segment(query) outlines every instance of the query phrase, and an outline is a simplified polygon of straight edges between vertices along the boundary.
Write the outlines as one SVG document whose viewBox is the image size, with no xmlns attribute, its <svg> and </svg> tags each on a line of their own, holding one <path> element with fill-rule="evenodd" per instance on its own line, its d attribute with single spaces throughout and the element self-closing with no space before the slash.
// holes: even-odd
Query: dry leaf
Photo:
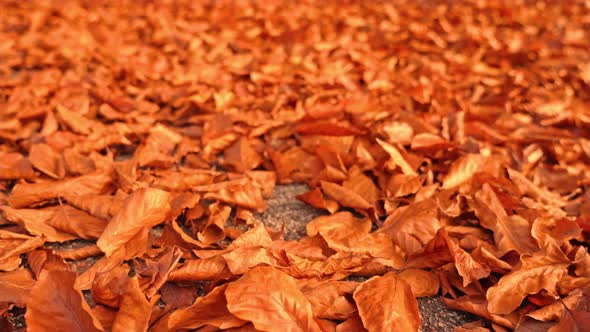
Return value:
<svg viewBox="0 0 590 332">
<path fill-rule="evenodd" d="M 284 331 L 322 331 L 313 318 L 311 304 L 297 287 L 293 278 L 284 273 L 279 271 L 272 267 L 259 266 L 254 268 L 239 279 L 228 286 L 226 291 L 227 307 L 231 313 L 240 318 L 252 322 L 257 329 L 264 331 L 274 331 L 278 325 Z"/>
<path fill-rule="evenodd" d="M 128 242 L 142 231 L 150 228 L 164 221 L 170 211 L 170 195 L 166 192 L 156 189 L 142 189 L 130 195 L 124 203 L 120 210 L 109 223 L 97 242 L 98 247 L 108 256 L 111 256 L 114 252 Z"/>
<path fill-rule="evenodd" d="M 488 289 L 486 296 L 489 302 L 488 309 L 490 313 L 499 314 L 508 314 L 518 307 L 522 301 L 527 295 L 536 293 L 542 290 L 545 290 L 551 293 L 556 291 L 557 282 L 567 273 L 567 269 L 571 263 L 569 259 L 563 254 L 559 248 L 553 245 L 548 247 L 544 250 L 536 253 L 530 256 L 523 256 L 521 259 L 522 265 L 505 276 L 494 286 Z"/>
<path fill-rule="evenodd" d="M 353 296 L 356 303 L 364 326 L 369 331 L 383 331 L 392 329 L 402 331 L 418 331 L 420 325 L 421 319 L 418 309 L 418 305 L 409 285 L 394 273 L 391 272 L 383 276 L 378 276 L 374 277 L 357 287 Z"/>
<path fill-rule="evenodd" d="M 31 291 L 31 295 L 27 301 L 27 311 L 25 315 L 28 329 L 43 331 L 103 331 L 101 324 L 92 314 L 90 308 L 84 299 L 82 293 L 74 288 L 74 282 L 77 275 L 73 272 L 54 270 L 47 270 L 42 272 L 38 280 Z"/>
<path fill-rule="evenodd" d="M 205 325 L 212 326 L 221 329 L 226 329 L 243 325 L 247 322 L 238 318 L 228 311 L 229 305 L 225 295 L 227 285 L 215 287 L 207 296 L 198 298 L 190 307 L 177 310 L 171 314 L 168 320 L 168 330 L 181 329 L 197 329 Z"/>
<path fill-rule="evenodd" d="M 440 284 L 439 282 L 439 278 L 432 272 L 424 270 L 411 268 L 401 271 L 398 275 L 398 277 L 409 285 L 412 292 L 416 297 L 423 297 L 432 296 L 438 294 Z"/>
</svg>

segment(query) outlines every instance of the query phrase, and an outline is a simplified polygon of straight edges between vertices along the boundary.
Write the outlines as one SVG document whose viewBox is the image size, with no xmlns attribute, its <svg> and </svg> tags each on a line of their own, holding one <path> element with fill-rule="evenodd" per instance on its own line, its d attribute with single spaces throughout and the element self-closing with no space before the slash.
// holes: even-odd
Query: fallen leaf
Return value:
<svg viewBox="0 0 590 332">
<path fill-rule="evenodd" d="M 152 299 L 152 303 L 146 299 L 145 295 L 141 289 L 137 277 L 127 279 L 127 284 L 121 295 L 120 306 L 114 319 L 112 327 L 112 332 L 135 331 L 145 331 L 148 329 L 152 308 L 158 298 Z"/>
<path fill-rule="evenodd" d="M 32 290 L 27 302 L 27 311 L 25 315 L 28 329 L 42 331 L 103 331 L 101 324 L 91 313 L 90 308 L 84 299 L 82 293 L 74 288 L 74 284 L 76 276 L 75 272 L 62 271 L 56 270 L 46 270 L 41 273 L 38 280 Z"/>
<path fill-rule="evenodd" d="M 549 292 L 555 292 L 557 284 L 561 277 L 566 274 L 571 262 L 561 251 L 558 246 L 550 246 L 543 250 L 529 256 L 522 256 L 521 261 L 522 265 L 505 276 L 494 286 L 488 289 L 486 296 L 489 302 L 488 307 L 489 312 L 495 314 L 508 314 L 518 307 L 526 296 L 530 294 L 534 294 L 544 289 Z"/>
<path fill-rule="evenodd" d="M 394 164 L 400 167 L 404 175 L 417 175 L 415 169 L 408 162 L 396 147 L 388 143 L 377 138 L 377 142 L 389 155 Z"/>
<path fill-rule="evenodd" d="M 148 229 L 163 222 L 170 211 L 170 195 L 166 192 L 156 189 L 141 189 L 129 196 L 119 211 L 108 224 L 97 242 L 98 247 L 109 257 L 118 249 L 124 245 L 143 230 Z"/>
<path fill-rule="evenodd" d="M 383 331 L 387 330 L 412 331 L 418 331 L 421 322 L 421 318 L 418 309 L 418 305 L 409 285 L 394 273 L 391 272 L 383 276 L 372 277 L 364 283 L 357 287 L 353 295 L 355 301 L 358 307 L 359 313 L 365 328 L 369 331 Z"/>
<path fill-rule="evenodd" d="M 294 279 L 272 267 L 264 266 L 259 266 L 252 269 L 239 279 L 228 286 L 226 291 L 227 307 L 232 314 L 244 320 L 252 322 L 257 329 L 264 331 L 274 331 L 278 325 L 284 331 L 322 331 L 313 318 L 311 304 L 297 287 Z"/>
<path fill-rule="evenodd" d="M 56 152 L 52 148 L 46 144 L 41 143 L 39 144 L 35 144 L 30 148 L 29 153 L 29 159 L 35 168 L 52 177 L 58 179 L 65 177 L 65 169 L 64 162 L 61 156 Z"/>
<path fill-rule="evenodd" d="M 419 269 L 410 268 L 402 271 L 398 275 L 399 279 L 403 280 L 407 284 L 409 285 L 413 295 L 416 297 L 422 297 L 433 296 L 438 294 L 440 285 L 439 279 L 433 272 Z"/>
<path fill-rule="evenodd" d="M 32 274 L 26 269 L 20 269 L 9 272 L 0 273 L 0 303 L 12 303 L 23 306 L 27 301 L 31 290 L 36 282 L 33 278 Z"/>
<path fill-rule="evenodd" d="M 229 302 L 226 298 L 225 292 L 228 287 L 226 284 L 215 288 L 205 296 L 197 299 L 190 307 L 177 310 L 173 312 L 168 320 L 168 330 L 181 329 L 197 329 L 205 325 L 212 326 L 221 329 L 226 329 L 243 325 L 247 323 L 230 312 Z"/>
</svg>

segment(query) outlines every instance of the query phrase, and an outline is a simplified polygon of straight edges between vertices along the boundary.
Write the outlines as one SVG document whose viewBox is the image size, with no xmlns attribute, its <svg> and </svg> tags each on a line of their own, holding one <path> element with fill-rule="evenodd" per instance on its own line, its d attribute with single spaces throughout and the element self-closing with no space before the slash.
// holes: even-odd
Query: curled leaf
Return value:
<svg viewBox="0 0 590 332">
<path fill-rule="evenodd" d="M 102 251 L 108 256 L 112 255 L 115 251 L 130 241 L 141 232 L 163 222 L 167 216 L 170 210 L 170 196 L 167 192 L 156 189 L 147 188 L 138 190 L 128 197 L 121 209 L 111 220 L 98 240 L 97 244 Z"/>
</svg>

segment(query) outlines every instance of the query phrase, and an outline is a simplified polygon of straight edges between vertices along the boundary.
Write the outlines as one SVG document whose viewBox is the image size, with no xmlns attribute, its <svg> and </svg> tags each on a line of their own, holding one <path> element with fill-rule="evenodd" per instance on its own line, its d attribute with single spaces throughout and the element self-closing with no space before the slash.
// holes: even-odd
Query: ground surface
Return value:
<svg viewBox="0 0 590 332">
<path fill-rule="evenodd" d="M 292 185 L 281 185 L 276 187 L 273 196 L 267 200 L 269 207 L 266 211 L 258 216 L 266 225 L 278 229 L 284 228 L 284 235 L 286 239 L 298 239 L 305 235 L 305 225 L 314 218 L 324 213 L 296 199 L 296 196 L 307 191 L 309 187 L 299 184 Z M 440 297 L 427 297 L 418 299 L 422 322 L 421 330 L 424 332 L 439 331 L 451 331 L 456 327 L 468 322 L 472 321 L 476 318 L 466 313 L 457 311 L 445 307 Z"/>
</svg>

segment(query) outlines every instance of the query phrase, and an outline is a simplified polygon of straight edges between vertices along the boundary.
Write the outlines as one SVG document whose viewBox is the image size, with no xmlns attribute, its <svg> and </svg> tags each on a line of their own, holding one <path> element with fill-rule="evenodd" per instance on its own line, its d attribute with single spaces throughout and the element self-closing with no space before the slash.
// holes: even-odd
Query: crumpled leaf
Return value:
<svg viewBox="0 0 590 332">
<path fill-rule="evenodd" d="M 149 325 L 152 308 L 159 297 L 153 298 L 151 302 L 147 300 L 143 292 L 140 287 L 138 277 L 128 278 L 126 286 L 121 294 L 120 307 L 114 319 L 112 327 L 112 332 L 137 331 L 146 331 Z"/>
<path fill-rule="evenodd" d="M 310 278 L 309 282 L 304 282 L 300 289 L 312 305 L 312 311 L 316 317 L 330 319 L 344 320 L 348 318 L 357 311 L 354 304 L 349 301 L 349 297 L 359 284 L 357 282 L 328 280 L 326 281 L 318 281 Z"/>
<path fill-rule="evenodd" d="M 228 206 L 217 203 L 213 203 L 208 207 L 209 211 L 209 215 L 208 219 L 206 223 L 202 229 L 197 235 L 199 240 L 206 244 L 210 244 L 215 243 L 224 239 L 225 237 L 225 225 L 230 216 L 232 209 Z"/>
<path fill-rule="evenodd" d="M 170 211 L 170 195 L 166 192 L 161 190 L 149 188 L 145 188 L 137 191 L 130 195 L 124 203 L 120 210 L 109 223 L 96 243 L 99 247 L 107 256 L 111 256 L 118 249 L 127 243 L 143 231 L 163 222 Z"/>
<path fill-rule="evenodd" d="M 438 216 L 438 212 L 436 202 L 432 199 L 426 199 L 398 209 L 388 216 L 383 226 L 376 232 L 386 234 L 392 238 L 393 240 L 406 254 L 410 255 L 416 252 L 425 246 L 430 240 L 434 238 L 438 230 L 441 226 Z"/>
<path fill-rule="evenodd" d="M 177 310 L 170 315 L 167 328 L 170 330 L 181 329 L 197 329 L 206 325 L 215 327 L 221 329 L 226 329 L 243 325 L 247 322 L 237 317 L 229 311 L 228 302 L 225 295 L 228 285 L 223 285 L 215 288 L 205 296 L 197 299 L 190 307 Z"/>
<path fill-rule="evenodd" d="M 489 276 L 491 269 L 475 260 L 471 255 L 460 247 L 453 238 L 450 237 L 444 229 L 441 231 L 443 238 L 444 238 L 450 253 L 455 263 L 455 266 L 460 276 L 463 277 L 463 286 L 467 286 L 471 283 L 478 280 Z"/>
<path fill-rule="evenodd" d="M 227 269 L 226 262 L 222 256 L 211 256 L 213 257 L 186 261 L 176 269 L 170 272 L 167 280 L 174 281 L 195 281 L 214 280 L 221 279 Z"/>
<path fill-rule="evenodd" d="M 489 302 L 488 307 L 489 312 L 495 314 L 508 314 L 518 307 L 522 301 L 527 295 L 536 293 L 542 290 L 552 293 L 556 292 L 556 286 L 561 277 L 566 274 L 571 262 L 561 251 L 558 247 L 552 245 L 530 256 L 526 255 L 521 258 L 522 265 L 505 276 L 494 286 L 488 289 L 486 296 Z"/>
<path fill-rule="evenodd" d="M 20 255 L 42 246 L 45 242 L 45 238 L 41 236 L 36 237 L 32 237 L 24 234 L 16 233 L 0 229 L 0 271 L 9 271 L 16 270 L 22 262 Z"/>
<path fill-rule="evenodd" d="M 417 175 L 415 169 L 408 162 L 396 147 L 388 143 L 377 138 L 377 142 L 389 155 L 392 161 L 395 165 L 399 166 L 402 171 L 404 175 Z"/>
<path fill-rule="evenodd" d="M 112 180 L 110 173 L 106 173 L 100 172 L 54 182 L 42 182 L 30 184 L 28 183 L 18 183 L 13 189 L 8 199 L 10 206 L 17 208 L 21 208 L 38 204 L 62 196 L 70 195 L 75 196 L 81 196 L 91 194 L 103 194 L 108 190 Z"/>
<path fill-rule="evenodd" d="M 320 235 L 326 242 L 330 248 L 338 252 L 344 252 L 367 253 L 373 257 L 384 258 L 391 258 L 395 266 L 401 266 L 402 262 L 402 256 L 398 249 L 394 247 L 393 243 L 385 234 L 379 233 L 370 233 L 372 222 L 368 219 L 357 219 L 349 212 L 339 212 L 329 216 L 321 216 L 308 223 L 306 227 L 308 236 Z"/>
<path fill-rule="evenodd" d="M 418 331 L 420 325 L 421 319 L 418 309 L 418 305 L 409 285 L 394 273 L 390 272 L 382 276 L 378 276 L 371 278 L 356 288 L 353 297 L 358 307 L 359 313 L 365 328 L 369 331 L 384 331 L 388 330 L 405 331 Z"/>
<path fill-rule="evenodd" d="M 494 192 L 488 184 L 484 184 L 482 188 L 475 195 L 475 203 L 474 210 L 479 219 L 482 226 L 493 231 L 495 243 L 502 253 L 514 250 L 522 254 L 526 254 L 535 251 L 537 247 L 534 240 L 531 235 L 531 226 L 528 221 L 517 215 L 508 216 L 503 206 Z"/>
<path fill-rule="evenodd" d="M 486 157 L 479 154 L 467 154 L 462 157 L 453 163 L 449 171 L 443 181 L 442 189 L 448 189 L 456 187 L 468 181 L 472 178 L 474 174 L 484 168 L 489 159 Z"/>
<path fill-rule="evenodd" d="M 76 277 L 76 273 L 72 272 L 55 270 L 45 270 L 41 274 L 37 282 L 33 288 L 27 302 L 27 311 L 25 315 L 28 329 L 35 331 L 82 331 L 95 332 L 104 331 L 99 321 L 91 313 L 90 308 L 84 299 L 82 293 L 74 288 L 74 284 Z"/>
<path fill-rule="evenodd" d="M 283 331 L 322 331 L 313 318 L 311 304 L 297 287 L 293 278 L 275 268 L 266 266 L 259 266 L 252 269 L 239 279 L 228 285 L 226 292 L 227 307 L 232 314 L 246 321 L 251 321 L 258 330 L 267 331 L 274 331 L 279 325 Z"/>
</svg>

